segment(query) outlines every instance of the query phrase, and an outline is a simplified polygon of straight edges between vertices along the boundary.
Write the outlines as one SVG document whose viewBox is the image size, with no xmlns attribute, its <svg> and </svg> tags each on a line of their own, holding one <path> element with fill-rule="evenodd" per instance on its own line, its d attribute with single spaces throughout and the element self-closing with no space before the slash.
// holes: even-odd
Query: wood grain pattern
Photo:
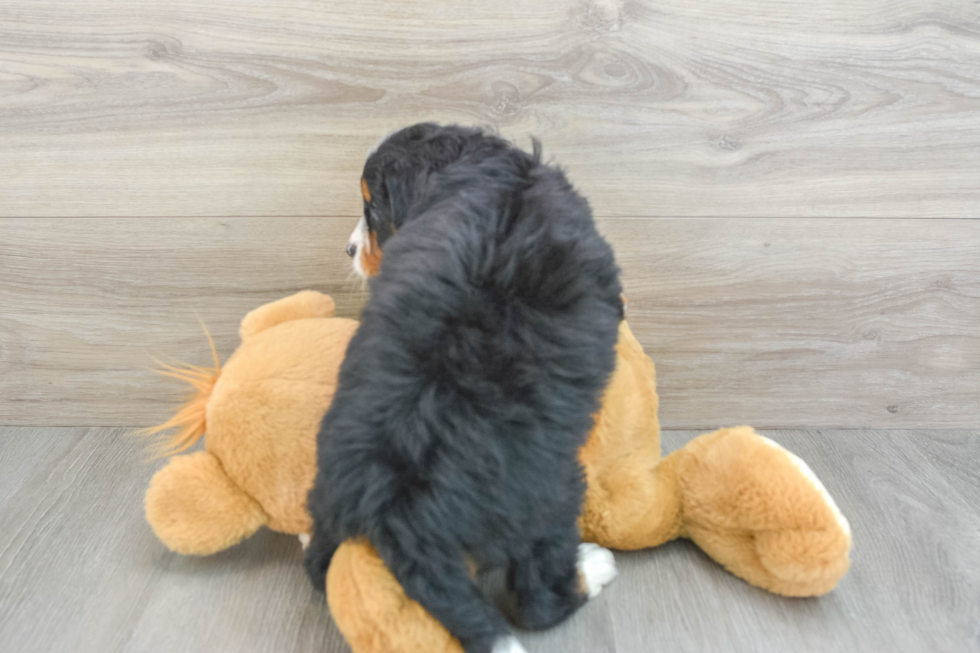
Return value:
<svg viewBox="0 0 980 653">
<path fill-rule="evenodd" d="M 55 425 L 128 425 L 157 423 L 179 401 L 184 389 L 151 372 L 155 359 L 196 362 L 208 350 L 199 317 L 214 336 L 223 361 L 238 347 L 237 326 L 250 309 L 308 287 L 332 294 L 342 315 L 356 316 L 364 297 L 360 282 L 353 279 L 343 245 L 352 227 L 350 220 L 308 219 L 159 219 L 138 221 L 122 219 L 0 220 L 0 361 L 0 423 Z"/>
<path fill-rule="evenodd" d="M 767 220 L 605 219 L 600 226 L 615 247 L 624 272 L 632 328 L 658 366 L 662 423 L 671 428 L 705 428 L 748 422 L 758 427 L 973 427 L 978 420 L 977 393 L 980 382 L 980 220 Z M 153 219 L 0 220 L 0 424 L 144 426 L 164 419 L 184 390 L 150 372 L 153 356 L 203 364 L 211 361 L 197 316 L 208 324 L 223 360 L 237 347 L 237 323 L 253 307 L 310 286 L 334 295 L 341 315 L 356 317 L 365 298 L 342 250 L 352 221 L 340 219 Z"/>
<path fill-rule="evenodd" d="M 648 551 L 616 555 L 622 575 L 600 597 L 560 627 L 542 634 L 519 634 L 529 653 L 640 653 L 648 651 L 823 652 L 836 650 L 964 653 L 977 650 L 980 627 L 980 507 L 951 488 L 943 464 L 936 465 L 920 452 L 919 444 L 928 440 L 980 442 L 980 431 L 965 432 L 853 431 L 780 431 L 765 434 L 808 460 L 848 517 L 855 534 L 852 570 L 833 593 L 818 599 L 785 599 L 757 590 L 731 576 L 689 543 L 680 542 Z M 166 552 L 143 520 L 141 496 L 155 467 L 143 461 L 139 442 L 114 429 L 0 428 L 0 471 L 26 467 L 32 470 L 15 491 L 1 485 L 0 542 L 0 640 L 3 650 L 87 653 L 135 653 L 149 650 L 221 653 L 348 652 L 327 611 L 322 596 L 310 590 L 302 571 L 300 547 L 296 539 L 264 531 L 228 552 L 204 558 L 188 558 Z M 664 432 L 665 451 L 683 445 L 697 432 Z"/>
<path fill-rule="evenodd" d="M 534 133 L 580 185 L 602 216 L 771 216 L 976 217 L 980 190 L 980 4 L 961 0 L 865 0 L 859 3 L 802 3 L 783 0 L 705 0 L 542 0 L 508 10 L 479 0 L 330 3 L 284 0 L 271 7 L 260 0 L 112 0 L 4 0 L 0 13 L 0 216 L 353 216 L 360 210 L 356 182 L 364 153 L 387 130 L 422 118 L 491 124 L 523 144 Z"/>
<path fill-rule="evenodd" d="M 0 510 L 6 526 L 0 534 L 0 638 L 6 651 L 178 651 L 277 652 L 282 650 L 337 652 L 349 650 L 329 617 L 323 597 L 312 592 L 302 570 L 300 545 L 296 539 L 264 531 L 240 547 L 209 558 L 186 558 L 168 552 L 156 539 L 143 517 L 142 496 L 155 467 L 143 460 L 142 443 L 118 429 L 7 429 L 0 432 L 9 459 L 24 465 L 32 465 L 35 442 L 58 448 L 64 440 L 73 444 L 65 455 L 40 467 L 29 481 Z"/>
<path fill-rule="evenodd" d="M 980 221 L 870 220 L 643 220 L 602 222 L 624 270 L 631 325 L 657 366 L 663 422 L 670 428 L 712 428 L 745 422 L 762 428 L 973 427 L 980 416 Z"/>
<path fill-rule="evenodd" d="M 944 477 L 948 483 L 958 490 L 964 499 L 973 506 L 980 506 L 980 442 L 980 438 L 972 437 L 970 432 L 954 431 L 937 431 L 928 433 L 915 443 L 918 449 L 936 467 L 942 470 Z"/>
</svg>

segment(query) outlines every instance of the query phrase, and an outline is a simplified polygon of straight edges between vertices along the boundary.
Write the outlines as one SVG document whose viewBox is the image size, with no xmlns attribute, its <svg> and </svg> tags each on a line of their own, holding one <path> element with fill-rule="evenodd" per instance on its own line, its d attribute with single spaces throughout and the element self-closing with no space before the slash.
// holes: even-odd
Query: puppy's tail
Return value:
<svg viewBox="0 0 980 653">
<path fill-rule="evenodd" d="M 149 449 L 154 457 L 165 457 L 184 452 L 195 444 L 206 432 L 206 408 L 215 385 L 221 374 L 221 367 L 212 337 L 202 322 L 203 328 L 212 352 L 214 367 L 202 367 L 185 364 L 170 365 L 156 361 L 162 369 L 154 370 L 159 374 L 186 382 L 193 388 L 186 398 L 185 402 L 171 418 L 159 425 L 137 431 L 137 435 L 151 437 L 171 429 L 178 429 L 173 434 L 159 438 Z"/>
<path fill-rule="evenodd" d="M 414 599 L 462 643 L 465 650 L 486 651 L 496 653 L 524 653 L 516 639 L 510 637 L 505 620 L 485 600 L 471 578 L 464 556 L 445 554 L 445 549 L 429 538 L 400 535 L 391 527 L 378 529 L 374 543 L 379 554 L 408 596 Z"/>
</svg>

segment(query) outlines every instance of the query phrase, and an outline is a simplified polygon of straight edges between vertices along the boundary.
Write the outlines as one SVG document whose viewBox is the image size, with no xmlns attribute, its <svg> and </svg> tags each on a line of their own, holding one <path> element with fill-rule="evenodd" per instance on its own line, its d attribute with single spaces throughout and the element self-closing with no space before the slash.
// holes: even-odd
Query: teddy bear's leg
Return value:
<svg viewBox="0 0 980 653">
<path fill-rule="evenodd" d="M 342 543 L 332 558 L 326 577 L 328 603 L 334 620 L 354 653 L 464 653 L 461 644 L 418 603 L 408 597 L 372 546 L 364 540 L 353 540 Z"/>
<path fill-rule="evenodd" d="M 600 472 L 596 466 L 586 466 L 587 484 L 586 497 L 579 523 L 582 540 L 613 549 L 632 550 L 653 547 L 675 539 L 682 534 L 682 500 L 677 472 L 678 456 L 659 459 L 659 440 L 655 452 L 638 450 L 636 455 L 623 456 L 612 465 Z"/>
<path fill-rule="evenodd" d="M 243 341 L 249 337 L 284 322 L 309 318 L 326 318 L 333 317 L 335 313 L 335 304 L 332 298 L 316 291 L 306 290 L 259 307 L 248 313 L 242 321 L 239 331 L 240 337 Z"/>
<path fill-rule="evenodd" d="M 171 550 L 188 555 L 208 555 L 230 547 L 252 534 L 267 522 L 267 516 L 259 505 L 239 488 L 226 474 L 217 459 L 205 450 L 186 455 L 176 456 L 152 478 L 145 497 L 146 517 L 157 536 Z"/>
<path fill-rule="evenodd" d="M 851 533 L 849 525 L 824 487 L 803 461 L 773 442 L 757 434 L 750 427 L 738 427 L 700 436 L 670 456 L 678 458 L 677 469 L 683 500 L 683 533 L 734 574 L 755 585 L 776 593 L 791 596 L 816 596 L 830 591 L 848 570 Z"/>
</svg>

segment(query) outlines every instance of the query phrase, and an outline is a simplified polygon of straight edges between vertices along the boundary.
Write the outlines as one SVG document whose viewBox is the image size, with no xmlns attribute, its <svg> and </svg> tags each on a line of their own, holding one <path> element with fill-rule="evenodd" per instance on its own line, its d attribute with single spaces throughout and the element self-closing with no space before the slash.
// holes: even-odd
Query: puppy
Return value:
<svg viewBox="0 0 980 653">
<path fill-rule="evenodd" d="M 589 208 L 558 169 L 541 163 L 538 144 L 531 155 L 482 130 L 420 123 L 389 136 L 367 159 L 361 183 L 365 211 L 347 246 L 357 272 L 371 278 L 371 295 L 343 364 L 335 397 L 318 436 L 318 475 L 308 498 L 315 529 L 304 563 L 312 583 L 322 590 L 331 556 L 341 541 L 362 535 L 371 542 L 405 590 L 459 639 L 468 653 L 516 653 L 522 650 L 499 612 L 485 602 L 469 570 L 505 566 L 517 625 L 531 629 L 547 628 L 565 619 L 616 575 L 611 553 L 594 545 L 581 545 L 577 524 L 585 489 L 578 453 L 592 427 L 601 394 L 614 365 L 614 348 L 623 311 L 618 269 L 611 249 L 597 232 Z"/>
</svg>

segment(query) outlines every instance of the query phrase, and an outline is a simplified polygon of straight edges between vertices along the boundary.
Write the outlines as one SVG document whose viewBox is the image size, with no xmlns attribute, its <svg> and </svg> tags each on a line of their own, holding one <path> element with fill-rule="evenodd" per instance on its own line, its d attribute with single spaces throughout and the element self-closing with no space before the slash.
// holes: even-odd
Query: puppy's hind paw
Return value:
<svg viewBox="0 0 980 653">
<path fill-rule="evenodd" d="M 599 595 L 603 587 L 609 584 L 617 576 L 618 572 L 613 554 L 608 550 L 593 543 L 581 543 L 578 549 L 578 569 L 589 598 L 592 599 Z"/>
</svg>

